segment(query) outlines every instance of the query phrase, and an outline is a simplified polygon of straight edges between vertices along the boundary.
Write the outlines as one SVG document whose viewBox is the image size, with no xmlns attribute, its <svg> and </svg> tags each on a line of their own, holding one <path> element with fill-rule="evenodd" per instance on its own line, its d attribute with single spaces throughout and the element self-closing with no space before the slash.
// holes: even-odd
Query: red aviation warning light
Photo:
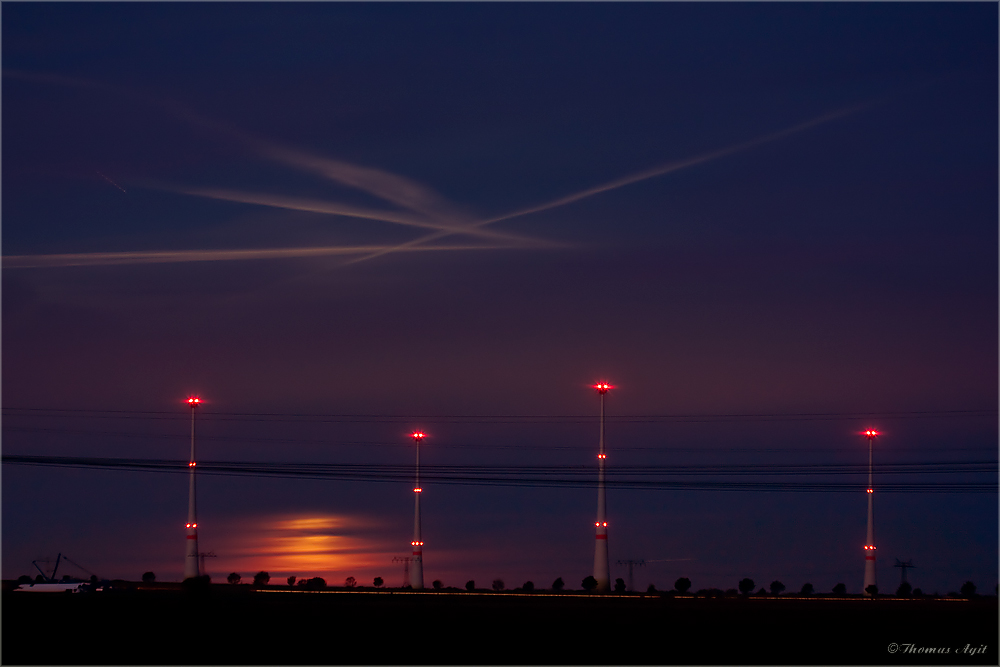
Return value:
<svg viewBox="0 0 1000 667">
<path fill-rule="evenodd" d="M 864 432 L 864 434 L 867 438 L 872 439 L 878 436 L 879 432 L 873 429 L 869 429 Z"/>
<path fill-rule="evenodd" d="M 614 386 L 607 383 L 598 383 L 593 386 L 598 392 L 600 394 L 606 394 Z"/>
<path fill-rule="evenodd" d="M 412 438 L 419 443 L 421 440 L 427 436 L 422 432 L 417 431 L 411 434 Z"/>
<path fill-rule="evenodd" d="M 192 396 L 187 399 L 187 403 L 192 407 L 194 407 L 198 405 L 201 401 L 199 397 L 195 396 Z"/>
</svg>

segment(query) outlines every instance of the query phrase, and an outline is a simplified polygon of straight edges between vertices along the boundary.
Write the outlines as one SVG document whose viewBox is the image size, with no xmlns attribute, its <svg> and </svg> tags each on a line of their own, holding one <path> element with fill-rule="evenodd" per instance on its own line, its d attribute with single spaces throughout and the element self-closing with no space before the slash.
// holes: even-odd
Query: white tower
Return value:
<svg viewBox="0 0 1000 667">
<path fill-rule="evenodd" d="M 411 543 L 412 549 L 412 565 L 410 569 L 410 580 L 412 589 L 423 589 L 422 547 L 420 505 L 420 498 L 422 491 L 419 479 L 419 446 L 425 434 L 418 431 L 411 434 L 416 443 L 416 469 L 414 493 L 415 494 L 414 533 Z"/>
<path fill-rule="evenodd" d="M 599 471 L 598 486 L 598 499 L 595 544 L 594 577 L 597 581 L 597 592 L 610 592 L 610 572 L 608 551 L 606 505 L 605 484 L 605 465 L 606 461 L 605 440 L 605 421 L 604 396 L 612 386 L 606 383 L 600 383 L 595 386 L 600 396 L 601 404 L 598 467 Z"/>
<path fill-rule="evenodd" d="M 189 397 L 187 401 L 191 409 L 191 447 L 189 463 L 189 498 L 188 517 L 186 527 L 186 555 L 184 567 L 184 579 L 194 578 L 200 576 L 197 530 L 196 499 L 196 474 L 195 431 L 195 411 L 200 402 L 200 397 Z"/>
<path fill-rule="evenodd" d="M 878 434 L 877 430 L 869 429 L 864 432 L 869 444 L 869 464 L 867 493 L 868 499 L 868 506 L 866 543 L 864 547 L 865 553 L 865 569 L 863 589 L 865 596 L 870 596 L 866 589 L 870 586 L 876 585 L 876 548 L 874 538 L 873 499 L 873 477 L 872 473 L 873 453 L 873 443 Z"/>
</svg>

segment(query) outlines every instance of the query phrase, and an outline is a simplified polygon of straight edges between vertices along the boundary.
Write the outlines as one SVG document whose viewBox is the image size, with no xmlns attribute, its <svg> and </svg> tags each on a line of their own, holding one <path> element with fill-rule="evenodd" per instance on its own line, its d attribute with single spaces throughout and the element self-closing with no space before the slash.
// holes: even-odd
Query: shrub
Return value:
<svg viewBox="0 0 1000 667">
<path fill-rule="evenodd" d="M 776 580 L 771 583 L 769 587 L 772 594 L 776 596 L 780 595 L 786 588 L 782 582 Z"/>
<path fill-rule="evenodd" d="M 626 584 L 622 578 L 616 578 L 614 587 L 614 591 L 617 593 L 625 592 L 626 588 Z"/>
<path fill-rule="evenodd" d="M 522 586 L 522 590 L 525 592 L 533 592 L 534 590 L 534 585 L 532 581 L 526 581 Z"/>
<path fill-rule="evenodd" d="M 800 594 L 806 596 L 814 594 L 814 586 L 810 583 L 804 583 L 800 591 Z"/>
<path fill-rule="evenodd" d="M 433 588 L 436 590 L 441 590 L 443 587 L 443 582 L 440 580 L 434 580 L 432 583 Z"/>
<path fill-rule="evenodd" d="M 743 578 L 738 584 L 738 588 L 741 593 L 745 595 L 749 595 L 753 590 L 755 585 L 753 580 L 749 578 Z"/>
<path fill-rule="evenodd" d="M 148 571 L 142 574 L 142 583 L 151 583 L 155 582 L 155 573 L 151 571 Z"/>
<path fill-rule="evenodd" d="M 679 593 L 683 594 L 687 592 L 691 587 L 691 582 L 689 578 L 685 577 L 682 577 L 675 581 L 674 587 Z"/>
<path fill-rule="evenodd" d="M 379 588 L 383 586 L 384 582 L 382 578 L 380 577 L 375 577 L 373 581 L 373 583 L 374 587 Z"/>
<path fill-rule="evenodd" d="M 475 587 L 475 583 L 474 580 L 470 580 L 466 582 L 465 587 L 467 591 L 474 591 Z"/>
<path fill-rule="evenodd" d="M 966 581 L 962 586 L 960 590 L 961 594 L 966 597 L 971 597 L 975 595 L 976 591 L 976 587 L 974 583 L 970 581 Z"/>
<path fill-rule="evenodd" d="M 240 584 L 242 579 L 240 573 L 233 572 L 228 575 L 227 580 L 230 584 L 235 585 Z"/>
<path fill-rule="evenodd" d="M 253 584 L 256 586 L 264 586 L 268 584 L 270 579 L 269 573 L 265 571 L 260 571 L 254 575 L 253 580 Z"/>
<path fill-rule="evenodd" d="M 505 586 L 503 580 L 498 578 L 492 582 L 492 589 L 497 592 L 504 590 Z"/>
<path fill-rule="evenodd" d="M 842 583 L 838 583 L 833 587 L 832 592 L 837 595 L 846 595 L 846 585 Z"/>
<path fill-rule="evenodd" d="M 562 591 L 565 585 L 563 579 L 560 577 L 553 582 L 552 586 L 552 590 L 557 591 Z"/>
<path fill-rule="evenodd" d="M 584 590 L 590 592 L 596 589 L 598 585 L 596 578 L 590 575 L 583 579 L 582 586 Z"/>
<path fill-rule="evenodd" d="M 345 587 L 350 588 L 351 588 L 355 587 L 357 583 L 356 579 L 352 576 L 350 576 L 345 579 Z"/>
</svg>

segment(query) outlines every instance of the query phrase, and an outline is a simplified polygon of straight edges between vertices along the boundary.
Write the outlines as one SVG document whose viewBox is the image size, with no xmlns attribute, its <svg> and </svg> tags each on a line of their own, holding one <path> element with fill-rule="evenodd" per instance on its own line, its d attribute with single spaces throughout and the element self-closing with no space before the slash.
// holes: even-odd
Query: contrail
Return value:
<svg viewBox="0 0 1000 667">
<path fill-rule="evenodd" d="M 474 217 L 425 186 L 402 176 L 385 171 L 320 156 L 294 149 L 260 138 L 204 116 L 173 100 L 139 93 L 126 88 L 87 79 L 6 69 L 2 76 L 62 86 L 97 89 L 128 95 L 143 102 L 160 108 L 188 123 L 225 136 L 250 149 L 265 158 L 301 170 L 318 174 L 331 181 L 369 193 L 387 201 L 437 220 L 442 224 L 426 224 L 422 226 L 441 231 L 450 229 L 459 234 Z M 383 220 L 402 224 L 415 224 L 418 219 L 400 217 L 387 213 L 381 217 L 371 214 L 352 216 Z M 526 242 L 533 242 L 527 237 L 465 230 L 475 236 L 508 240 L 516 238 Z M 263 201 L 225 197 L 216 198 L 271 205 Z M 204 192 L 182 191 L 187 194 L 209 195 Z M 304 209 L 350 215 L 333 211 L 320 211 L 315 207 Z"/>
<path fill-rule="evenodd" d="M 138 251 L 66 254 L 32 255 L 12 255 L 2 257 L 2 267 L 6 269 L 51 268 L 90 266 L 128 265 L 267 259 L 286 259 L 363 254 L 376 252 L 386 246 L 340 246 L 250 249 L 158 251 Z M 428 245 L 406 250 L 421 252 L 516 249 L 524 247 L 517 245 Z"/>
<path fill-rule="evenodd" d="M 495 223 L 559 207 L 608 191 L 620 188 L 630 184 L 674 172 L 724 157 L 775 141 L 808 129 L 854 113 L 868 107 L 872 103 L 865 103 L 828 113 L 782 130 L 684 160 L 672 162 L 624 177 L 545 203 L 474 223 L 468 227 L 478 228 Z M 451 233 L 443 230 L 350 261 L 345 264 L 357 263 L 444 237 Z"/>
<path fill-rule="evenodd" d="M 404 225 L 437 230 L 455 234 L 469 234 L 475 236 L 506 241 L 517 241 L 527 245 L 545 245 L 546 242 L 520 235 L 475 228 L 464 225 L 451 224 L 384 210 L 371 209 L 332 202 L 270 194 L 252 193 L 221 189 L 160 186 L 150 185 L 166 191 L 221 200 L 278 208 L 311 212 L 382 221 Z"/>
<path fill-rule="evenodd" d="M 429 188 L 407 178 L 393 173 L 312 154 L 277 144 L 204 117 L 177 103 L 169 102 L 168 106 L 174 114 L 190 123 L 226 135 L 261 155 L 281 164 L 320 175 L 330 180 L 368 193 L 408 209 L 455 222 L 471 221 L 471 216 Z"/>
<path fill-rule="evenodd" d="M 127 191 L 112 180 L 108 177 L 99 171 L 96 172 L 107 181 L 115 187 L 122 191 L 123 193 L 127 193 Z"/>
</svg>

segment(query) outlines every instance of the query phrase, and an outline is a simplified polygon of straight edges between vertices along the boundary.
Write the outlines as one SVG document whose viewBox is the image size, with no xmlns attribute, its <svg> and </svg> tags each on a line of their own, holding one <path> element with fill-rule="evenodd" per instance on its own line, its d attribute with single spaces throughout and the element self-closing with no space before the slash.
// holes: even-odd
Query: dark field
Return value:
<svg viewBox="0 0 1000 667">
<path fill-rule="evenodd" d="M 175 590 L 128 591 L 82 594 L 3 593 L 2 664 L 750 664 L 997 664 L 998 610 L 996 597 L 967 600 L 710 599 L 563 595 L 513 595 L 382 592 L 257 592 L 245 587 L 214 586 L 210 592 L 196 595 Z"/>
</svg>

